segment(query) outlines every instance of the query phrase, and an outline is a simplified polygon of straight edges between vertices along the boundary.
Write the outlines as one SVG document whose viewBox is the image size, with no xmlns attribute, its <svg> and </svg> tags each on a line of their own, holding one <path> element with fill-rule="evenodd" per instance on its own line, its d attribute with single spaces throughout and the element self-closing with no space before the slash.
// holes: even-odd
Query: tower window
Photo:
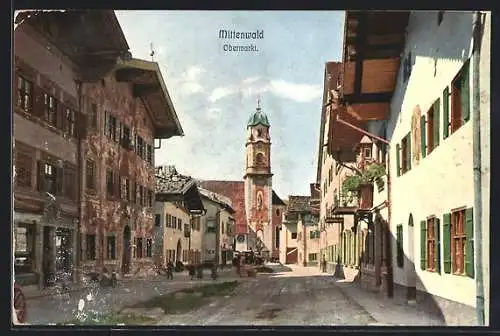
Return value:
<svg viewBox="0 0 500 336">
<path fill-rule="evenodd" d="M 260 129 L 257 130 L 257 134 L 260 138 L 262 135 L 262 130 Z"/>
<path fill-rule="evenodd" d="M 258 153 L 256 156 L 256 161 L 258 165 L 262 165 L 266 162 L 263 161 L 265 161 L 264 156 L 262 153 Z"/>
</svg>

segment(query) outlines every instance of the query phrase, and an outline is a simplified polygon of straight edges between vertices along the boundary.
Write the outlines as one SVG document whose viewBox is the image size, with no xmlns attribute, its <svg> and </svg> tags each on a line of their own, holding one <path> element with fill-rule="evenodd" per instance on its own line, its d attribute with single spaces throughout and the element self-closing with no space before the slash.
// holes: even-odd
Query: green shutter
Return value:
<svg viewBox="0 0 500 336">
<path fill-rule="evenodd" d="M 412 154 L 411 145 L 411 133 L 408 133 L 407 138 L 407 169 L 408 171 L 411 170 L 411 165 L 412 159 L 411 152 Z"/>
<path fill-rule="evenodd" d="M 434 220 L 435 232 L 435 239 L 436 243 L 435 248 L 435 258 L 436 272 L 440 274 L 441 272 L 441 262 L 440 247 L 441 243 L 440 234 L 440 222 L 439 218 L 435 218 Z"/>
<path fill-rule="evenodd" d="M 465 271 L 467 276 L 474 278 L 474 233 L 473 212 L 473 208 L 468 208 L 465 212 L 466 247 L 465 256 Z"/>
<path fill-rule="evenodd" d="M 443 261 L 444 273 L 451 273 L 451 213 L 447 213 L 443 215 Z"/>
<path fill-rule="evenodd" d="M 460 84 L 461 88 L 461 96 L 462 124 L 466 123 L 470 117 L 470 100 L 469 89 L 470 85 L 469 80 L 469 61 L 463 66 L 462 71 Z"/>
<path fill-rule="evenodd" d="M 434 109 L 434 123 L 433 128 L 434 134 L 433 139 L 434 137 L 434 144 L 433 148 L 435 148 L 439 145 L 440 125 L 440 99 L 438 98 L 434 104 L 433 111 Z"/>
<path fill-rule="evenodd" d="M 400 145 L 398 144 L 396 144 L 396 166 L 397 164 L 396 170 L 397 176 L 400 176 L 401 172 L 400 155 Z"/>
<path fill-rule="evenodd" d="M 426 244 L 427 228 L 426 226 L 427 224 L 425 220 L 421 220 L 421 235 L 420 239 L 421 245 L 421 269 L 424 270 L 426 269 L 427 261 L 426 248 Z"/>
<path fill-rule="evenodd" d="M 425 158 L 426 156 L 426 152 L 427 148 L 426 143 L 426 126 L 425 115 L 422 115 L 420 118 L 420 122 L 421 140 L 421 152 L 422 158 Z"/>
<path fill-rule="evenodd" d="M 449 87 L 446 87 L 443 92 L 443 139 L 446 139 L 449 135 Z"/>
</svg>

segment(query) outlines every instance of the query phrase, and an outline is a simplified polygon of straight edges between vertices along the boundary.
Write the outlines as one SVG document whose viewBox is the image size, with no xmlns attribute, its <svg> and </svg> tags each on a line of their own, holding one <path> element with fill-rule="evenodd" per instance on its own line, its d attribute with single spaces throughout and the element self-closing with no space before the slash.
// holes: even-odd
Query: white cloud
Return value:
<svg viewBox="0 0 500 336">
<path fill-rule="evenodd" d="M 196 93 L 200 93 L 204 92 L 204 88 L 201 84 L 202 75 L 207 71 L 203 68 L 198 66 L 191 66 L 185 71 L 177 78 L 172 79 L 172 84 L 179 88 L 179 93 L 184 96 L 187 96 Z"/>
<path fill-rule="evenodd" d="M 282 80 L 272 80 L 270 83 L 270 91 L 276 95 L 279 96 L 300 102 L 308 102 L 313 101 L 321 97 L 322 93 L 321 87 L 318 85 L 303 84 L 299 84 Z"/>
<path fill-rule="evenodd" d="M 266 80 L 260 77 L 250 77 L 237 84 L 219 87 L 215 88 L 209 96 L 208 100 L 213 103 L 217 101 L 233 94 L 240 93 L 246 97 L 258 95 L 265 92 L 269 92 L 277 96 L 299 102 L 311 102 L 321 97 L 322 91 L 320 85 L 303 84 L 290 82 L 283 80 Z"/>
</svg>

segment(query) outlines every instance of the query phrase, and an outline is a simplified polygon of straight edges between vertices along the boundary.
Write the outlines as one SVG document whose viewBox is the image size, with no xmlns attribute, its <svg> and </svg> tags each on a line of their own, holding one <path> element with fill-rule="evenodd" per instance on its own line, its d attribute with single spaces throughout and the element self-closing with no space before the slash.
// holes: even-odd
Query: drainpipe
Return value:
<svg viewBox="0 0 500 336">
<path fill-rule="evenodd" d="M 77 222 L 76 241 L 76 282 L 80 284 L 81 278 L 81 258 L 82 260 L 81 251 L 81 229 L 83 214 L 82 215 L 83 189 L 83 172 L 81 160 L 82 144 L 82 126 L 83 125 L 79 124 L 77 135 L 77 169 L 76 169 L 78 178 L 77 185 L 77 210 L 78 218 Z M 82 120 L 81 118 L 82 114 L 82 82 L 77 82 L 78 114 L 81 124 Z"/>
<path fill-rule="evenodd" d="M 479 325 L 484 325 L 485 321 L 484 302 L 483 272 L 482 229 L 482 204 L 481 181 L 481 147 L 480 118 L 480 84 L 479 79 L 481 32 L 481 12 L 477 10 L 474 15 L 473 44 L 472 67 L 473 76 L 472 113 L 473 143 L 473 159 L 474 193 L 474 236 L 475 249 L 476 291 L 476 311 L 477 321 Z"/>
</svg>

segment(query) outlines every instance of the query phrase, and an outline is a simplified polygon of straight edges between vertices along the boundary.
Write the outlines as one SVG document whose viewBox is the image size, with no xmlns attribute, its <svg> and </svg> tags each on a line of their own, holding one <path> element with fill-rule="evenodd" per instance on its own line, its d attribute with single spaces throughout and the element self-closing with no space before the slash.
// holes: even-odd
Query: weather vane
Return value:
<svg viewBox="0 0 500 336">
<path fill-rule="evenodd" d="M 153 43 L 150 43 L 150 48 L 151 50 L 150 55 L 153 62 L 154 60 L 154 56 L 155 52 L 154 50 Z"/>
</svg>

